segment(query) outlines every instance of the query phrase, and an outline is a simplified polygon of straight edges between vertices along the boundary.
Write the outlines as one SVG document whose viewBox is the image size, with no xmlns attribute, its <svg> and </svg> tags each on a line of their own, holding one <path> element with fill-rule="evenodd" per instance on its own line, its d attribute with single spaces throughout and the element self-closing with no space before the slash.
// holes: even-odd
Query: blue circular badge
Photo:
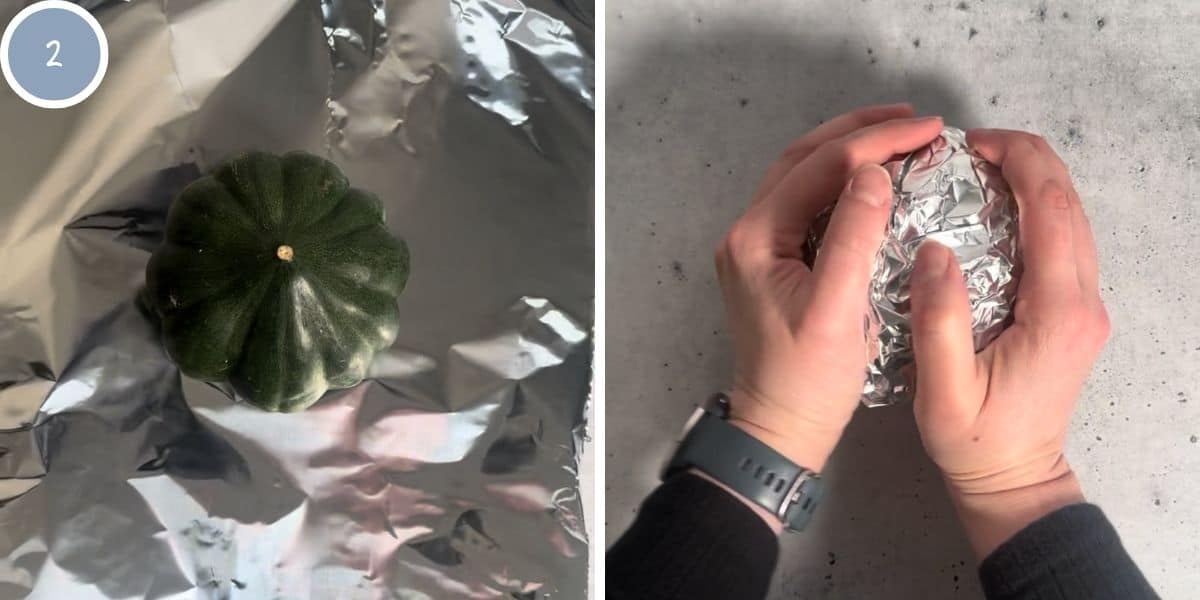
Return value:
<svg viewBox="0 0 1200 600">
<path fill-rule="evenodd" d="M 107 68 L 108 56 L 107 40 L 100 25 L 91 14 L 77 5 L 63 0 L 45 0 L 24 8 L 8 25 L 0 39 L 0 66 L 9 85 L 25 101 L 43 108 L 66 108 L 82 102 L 98 88 Z"/>
</svg>

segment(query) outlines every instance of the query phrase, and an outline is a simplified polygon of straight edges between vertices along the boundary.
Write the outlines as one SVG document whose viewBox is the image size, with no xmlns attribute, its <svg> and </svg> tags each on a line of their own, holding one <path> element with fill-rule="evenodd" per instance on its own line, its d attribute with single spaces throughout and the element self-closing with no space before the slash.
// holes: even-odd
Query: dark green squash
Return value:
<svg viewBox="0 0 1200 600">
<path fill-rule="evenodd" d="M 187 186 L 169 207 L 163 244 L 153 253 L 146 270 L 146 297 L 160 318 L 165 349 L 184 374 L 204 381 L 230 381 L 237 393 L 252 404 L 271 411 L 304 410 L 329 389 L 350 387 L 363 380 L 375 353 L 391 344 L 399 329 L 397 301 L 409 273 L 409 255 L 405 243 L 387 232 L 381 202 L 372 194 L 351 187 L 333 163 L 308 153 L 293 152 L 280 156 L 253 151 L 235 158 Z"/>
</svg>

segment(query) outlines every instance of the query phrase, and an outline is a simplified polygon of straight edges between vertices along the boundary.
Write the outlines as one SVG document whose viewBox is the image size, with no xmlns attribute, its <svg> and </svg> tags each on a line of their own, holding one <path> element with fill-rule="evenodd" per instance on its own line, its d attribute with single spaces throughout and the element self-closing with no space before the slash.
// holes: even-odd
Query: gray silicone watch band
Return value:
<svg viewBox="0 0 1200 600">
<path fill-rule="evenodd" d="M 816 474 L 793 463 L 765 444 L 725 421 L 721 416 L 705 411 L 687 433 L 664 471 L 664 478 L 687 468 L 695 468 L 718 480 L 745 497 L 780 517 L 789 531 L 801 531 L 806 526 L 822 495 L 822 484 Z"/>
</svg>

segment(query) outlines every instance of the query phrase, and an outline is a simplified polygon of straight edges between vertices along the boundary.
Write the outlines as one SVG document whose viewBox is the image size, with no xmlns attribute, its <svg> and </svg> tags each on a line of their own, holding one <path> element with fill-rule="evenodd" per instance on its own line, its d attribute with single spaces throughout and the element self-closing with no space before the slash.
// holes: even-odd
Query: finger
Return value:
<svg viewBox="0 0 1200 600">
<path fill-rule="evenodd" d="M 979 394 L 968 393 L 975 380 L 975 350 L 971 326 L 972 320 L 967 292 L 957 260 L 950 250 L 935 241 L 925 241 L 919 248 L 910 284 L 913 341 L 917 372 L 915 409 L 919 422 L 972 419 L 980 410 Z"/>
<path fill-rule="evenodd" d="M 895 155 L 910 152 L 928 144 L 940 134 L 943 126 L 941 117 L 927 117 L 912 119 L 895 119 L 863 128 L 821 146 L 806 159 L 791 169 L 777 187 L 771 191 L 760 206 L 775 230 L 774 246 L 780 255 L 799 257 L 800 246 L 815 216 L 832 202 L 848 179 L 850 174 L 863 165 L 883 163 Z"/>
<path fill-rule="evenodd" d="M 888 173 L 879 165 L 869 164 L 858 169 L 842 193 L 832 215 L 813 268 L 813 291 L 810 308 L 821 319 L 836 323 L 860 323 L 865 310 L 874 261 L 885 235 L 892 197 L 891 179 Z"/>
<path fill-rule="evenodd" d="M 1012 187 L 1035 188 L 1044 180 L 1054 178 L 1069 188 L 1070 176 L 1065 164 L 1043 138 L 1027 132 L 997 129 L 974 129 L 967 132 L 967 144 L 986 160 L 1000 167 L 1006 181 Z"/>
<path fill-rule="evenodd" d="M 1081 287 L 1077 266 L 1074 233 L 1074 202 L 1070 180 L 1063 163 L 1042 139 L 1026 133 L 998 130 L 974 130 L 968 133 L 968 141 L 983 158 L 999 166 L 1018 203 L 1021 250 L 1024 256 L 1024 271 L 1018 293 L 1035 307 L 1037 313 L 1054 318 L 1043 311 L 1051 311 L 1079 298 Z"/>
<path fill-rule="evenodd" d="M 1084 209 L 1077 193 L 1072 189 L 1073 198 L 1072 227 L 1078 276 L 1082 290 L 1085 296 L 1092 299 L 1098 300 L 1100 295 L 1099 286 L 1099 272 L 1097 251 L 1092 230 Z"/>
<path fill-rule="evenodd" d="M 785 149 L 778 160 L 769 168 L 752 201 L 755 204 L 768 194 L 783 178 L 791 168 L 806 158 L 820 146 L 831 141 L 842 137 L 864 127 L 894 119 L 911 117 L 915 111 L 910 103 L 898 103 L 865 107 L 839 115 L 820 125 L 795 141 Z"/>
</svg>

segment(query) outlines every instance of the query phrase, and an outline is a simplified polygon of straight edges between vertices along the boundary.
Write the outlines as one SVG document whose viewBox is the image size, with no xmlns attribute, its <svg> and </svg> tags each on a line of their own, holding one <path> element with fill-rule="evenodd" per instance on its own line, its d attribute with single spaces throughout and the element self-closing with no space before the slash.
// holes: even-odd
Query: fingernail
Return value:
<svg viewBox="0 0 1200 600">
<path fill-rule="evenodd" d="M 952 254 L 947 248 L 932 240 L 926 240 L 919 246 L 912 276 L 912 285 L 917 286 L 923 286 L 939 281 L 949 269 Z"/>
<path fill-rule="evenodd" d="M 849 190 L 853 196 L 860 199 L 869 205 L 875 207 L 880 207 L 890 198 L 891 188 L 890 175 L 881 167 L 877 165 L 870 165 L 859 170 L 853 177 L 849 185 Z M 869 180 L 872 178 L 881 178 L 874 183 Z"/>
</svg>

